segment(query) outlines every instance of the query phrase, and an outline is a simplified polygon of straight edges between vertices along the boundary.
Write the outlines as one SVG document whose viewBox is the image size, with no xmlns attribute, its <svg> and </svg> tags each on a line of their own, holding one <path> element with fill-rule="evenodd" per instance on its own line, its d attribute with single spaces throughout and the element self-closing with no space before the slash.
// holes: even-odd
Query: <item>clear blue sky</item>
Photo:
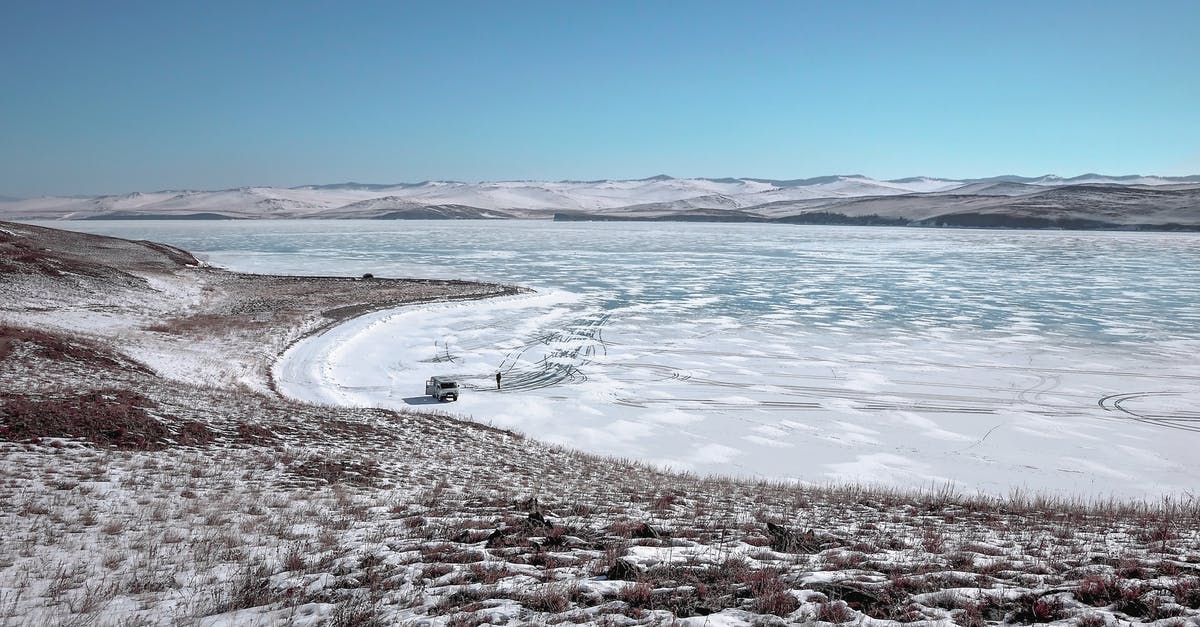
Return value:
<svg viewBox="0 0 1200 627">
<path fill-rule="evenodd" d="M 581 1 L 529 2 L 231 2 L 7 0 L 0 12 L 0 194 L 19 196 L 361 181 L 636 178 L 652 175 L 796 178 L 845 172 L 885 178 L 919 175 L 978 177 L 1002 174 L 1200 174 L 1200 0 L 1130 2 L 1058 1 L 1013 2 L 933 1 L 825 2 Z"/>
</svg>

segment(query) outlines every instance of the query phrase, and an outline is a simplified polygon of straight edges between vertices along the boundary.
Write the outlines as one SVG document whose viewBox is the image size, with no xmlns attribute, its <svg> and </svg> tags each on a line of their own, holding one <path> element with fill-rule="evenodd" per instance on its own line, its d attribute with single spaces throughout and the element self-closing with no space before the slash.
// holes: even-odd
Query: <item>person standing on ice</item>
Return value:
<svg viewBox="0 0 1200 627">
<path fill-rule="evenodd" d="M 496 388 L 498 391 L 501 387 L 501 382 L 502 374 L 498 370 L 495 376 L 496 382 Z"/>
</svg>

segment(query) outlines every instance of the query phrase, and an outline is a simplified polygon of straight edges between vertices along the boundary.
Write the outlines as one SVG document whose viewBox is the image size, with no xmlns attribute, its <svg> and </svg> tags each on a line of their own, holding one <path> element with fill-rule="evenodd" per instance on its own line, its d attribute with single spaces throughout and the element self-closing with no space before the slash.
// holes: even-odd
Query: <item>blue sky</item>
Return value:
<svg viewBox="0 0 1200 627">
<path fill-rule="evenodd" d="M 853 172 L 884 179 L 918 175 L 977 177 L 1005 174 L 1200 174 L 1200 2 L 1193 0 L 1134 2 L 713 2 L 695 1 L 427 2 L 10 2 L 0 14 L 0 194 L 23 196 L 361 181 L 638 178 L 656 174 L 793 178 Z"/>
</svg>

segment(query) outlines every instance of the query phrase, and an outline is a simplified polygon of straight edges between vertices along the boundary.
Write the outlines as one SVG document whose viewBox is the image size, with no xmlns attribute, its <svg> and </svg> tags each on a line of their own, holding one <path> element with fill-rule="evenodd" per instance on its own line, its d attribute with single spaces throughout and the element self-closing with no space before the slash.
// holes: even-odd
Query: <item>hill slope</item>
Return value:
<svg viewBox="0 0 1200 627">
<path fill-rule="evenodd" d="M 787 180 L 745 178 L 679 179 L 663 176 L 634 180 L 571 181 L 431 182 L 389 185 L 347 183 L 286 189 L 258 187 L 213 191 L 167 191 L 87 198 L 0 199 L 0 218 L 31 220 L 86 219 L 264 219 L 276 218 L 447 219 L 551 218 L 630 219 L 751 220 L 786 218 L 793 222 L 814 222 L 823 214 L 838 214 L 837 223 L 878 223 L 846 219 L 880 215 L 888 223 L 923 225 L 1112 228 L 1200 228 L 1200 177 L 1105 176 L 1091 174 L 1070 178 L 1051 176 L 1028 178 L 1007 176 L 973 180 L 953 180 L 922 177 L 884 181 L 856 175 Z"/>
</svg>

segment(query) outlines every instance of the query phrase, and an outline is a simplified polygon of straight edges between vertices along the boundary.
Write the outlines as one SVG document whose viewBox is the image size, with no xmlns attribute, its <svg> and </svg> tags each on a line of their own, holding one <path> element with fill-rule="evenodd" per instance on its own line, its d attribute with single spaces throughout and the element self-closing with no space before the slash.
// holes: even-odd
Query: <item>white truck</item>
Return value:
<svg viewBox="0 0 1200 627">
<path fill-rule="evenodd" d="M 456 401 L 459 396 L 459 387 L 456 381 L 449 377 L 443 376 L 433 376 L 426 381 L 425 393 L 440 401 Z"/>
</svg>

